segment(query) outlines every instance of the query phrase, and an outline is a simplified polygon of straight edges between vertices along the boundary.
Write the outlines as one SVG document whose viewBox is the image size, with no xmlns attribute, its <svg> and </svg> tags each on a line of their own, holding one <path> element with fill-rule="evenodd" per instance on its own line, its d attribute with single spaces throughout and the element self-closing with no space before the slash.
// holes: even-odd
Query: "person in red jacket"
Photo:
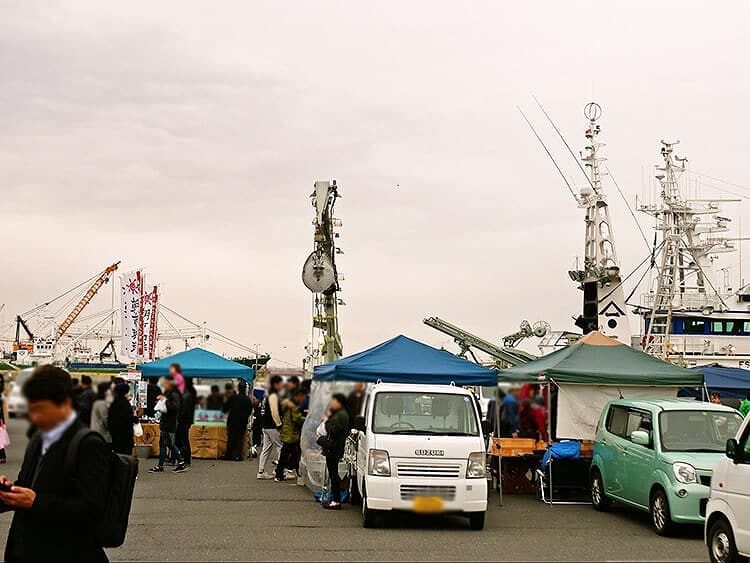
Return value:
<svg viewBox="0 0 750 563">
<path fill-rule="evenodd" d="M 539 396 L 539 401 L 528 399 L 523 400 L 521 406 L 520 418 L 521 426 L 521 437 L 532 438 L 546 442 L 547 440 L 546 419 L 546 415 L 544 407 L 538 403 L 544 401 Z"/>
</svg>

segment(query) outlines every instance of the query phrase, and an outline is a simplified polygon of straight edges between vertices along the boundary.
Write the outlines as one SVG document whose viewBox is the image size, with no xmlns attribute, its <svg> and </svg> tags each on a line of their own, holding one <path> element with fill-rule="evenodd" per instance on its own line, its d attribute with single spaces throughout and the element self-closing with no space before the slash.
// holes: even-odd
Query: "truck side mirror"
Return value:
<svg viewBox="0 0 750 563">
<path fill-rule="evenodd" d="M 739 451 L 738 447 L 738 443 L 736 439 L 729 439 L 726 443 L 725 452 L 726 456 L 730 459 L 734 460 L 735 463 L 739 463 L 740 459 L 738 455 Z"/>
<path fill-rule="evenodd" d="M 354 417 L 353 426 L 354 429 L 361 432 L 365 432 L 366 430 L 365 418 L 361 415 L 358 415 Z"/>
<path fill-rule="evenodd" d="M 489 434 L 491 430 L 490 421 L 486 420 L 482 420 L 481 423 L 481 427 L 483 435 L 487 436 Z"/>
</svg>

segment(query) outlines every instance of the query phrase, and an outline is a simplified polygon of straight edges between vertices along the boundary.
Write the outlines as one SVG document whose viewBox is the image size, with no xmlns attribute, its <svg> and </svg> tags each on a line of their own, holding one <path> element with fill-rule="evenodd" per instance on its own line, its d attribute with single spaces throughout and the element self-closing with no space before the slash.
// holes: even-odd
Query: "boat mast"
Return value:
<svg viewBox="0 0 750 563">
<path fill-rule="evenodd" d="M 575 321 L 585 334 L 597 329 L 607 335 L 629 345 L 631 335 L 626 310 L 624 294 L 607 201 L 602 185 L 600 163 L 605 160 L 600 154 L 600 149 L 605 145 L 597 140 L 602 128 L 597 122 L 602 113 L 601 107 L 594 101 L 585 106 L 584 114 L 588 121 L 588 128 L 585 133 L 587 145 L 581 155 L 587 174 L 588 184 L 581 189 L 578 199 L 579 207 L 585 210 L 585 240 L 584 269 L 569 272 L 571 279 L 579 283 L 583 293 L 583 314 Z"/>
<path fill-rule="evenodd" d="M 313 339 L 308 355 L 310 368 L 322 361 L 328 363 L 342 357 L 342 342 L 338 326 L 338 305 L 343 304 L 338 298 L 337 292 L 340 291 L 339 278 L 335 263 L 336 255 L 342 253 L 335 243 L 338 233 L 334 232 L 334 227 L 341 227 L 341 220 L 334 218 L 334 208 L 336 200 L 339 196 L 336 180 L 330 181 L 316 181 L 311 196 L 313 206 L 316 210 L 314 242 L 314 249 L 303 266 L 302 278 L 305 285 L 313 294 Z M 315 331 L 319 331 L 321 338 L 315 338 Z"/>
</svg>

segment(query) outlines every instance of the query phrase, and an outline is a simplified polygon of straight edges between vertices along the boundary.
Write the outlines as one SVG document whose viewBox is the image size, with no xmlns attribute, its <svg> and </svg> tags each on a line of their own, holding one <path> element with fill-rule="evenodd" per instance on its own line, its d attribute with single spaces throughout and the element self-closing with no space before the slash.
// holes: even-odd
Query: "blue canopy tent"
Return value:
<svg viewBox="0 0 750 563">
<path fill-rule="evenodd" d="M 713 392 L 719 392 L 723 399 L 744 399 L 750 391 L 750 371 L 740 368 L 728 367 L 714 362 L 713 364 L 691 368 L 691 370 L 699 372 L 703 374 L 706 388 L 709 394 Z M 686 388 L 680 389 L 680 396 L 701 397 L 701 389 Z"/>
<path fill-rule="evenodd" d="M 395 383 L 444 384 L 493 386 L 497 384 L 497 375 L 495 371 L 456 356 L 444 350 L 437 349 L 402 335 L 394 338 L 362 352 L 314 368 L 313 381 L 359 381 L 367 383 L 383 382 Z"/>
<path fill-rule="evenodd" d="M 180 364 L 184 377 L 232 379 L 236 378 L 245 380 L 251 385 L 255 375 L 254 370 L 248 366 L 232 361 L 212 352 L 199 348 L 193 348 L 158 360 L 138 365 L 143 377 L 158 377 L 168 375 L 170 365 L 174 363 Z"/>
</svg>

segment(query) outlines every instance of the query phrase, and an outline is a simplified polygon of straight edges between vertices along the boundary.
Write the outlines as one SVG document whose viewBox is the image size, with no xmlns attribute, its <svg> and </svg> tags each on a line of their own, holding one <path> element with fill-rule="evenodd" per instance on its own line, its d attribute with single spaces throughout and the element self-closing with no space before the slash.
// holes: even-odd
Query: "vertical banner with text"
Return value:
<svg viewBox="0 0 750 563">
<path fill-rule="evenodd" d="M 121 309 L 122 355 L 132 359 L 138 359 L 142 354 L 143 344 L 142 321 L 142 309 L 143 291 L 142 274 L 140 270 L 120 275 L 121 287 Z"/>
<path fill-rule="evenodd" d="M 153 360 L 156 354 L 157 336 L 158 304 L 158 285 L 145 286 L 143 293 L 142 319 L 143 335 L 143 360 Z"/>
</svg>

